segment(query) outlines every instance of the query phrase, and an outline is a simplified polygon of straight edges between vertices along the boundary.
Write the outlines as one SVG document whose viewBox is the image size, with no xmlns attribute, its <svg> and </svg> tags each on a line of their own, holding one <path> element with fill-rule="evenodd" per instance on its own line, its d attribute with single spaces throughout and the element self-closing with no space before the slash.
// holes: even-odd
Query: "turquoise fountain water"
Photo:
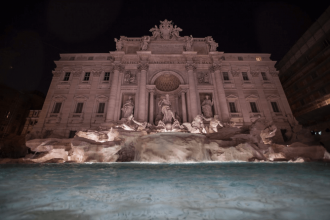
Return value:
<svg viewBox="0 0 330 220">
<path fill-rule="evenodd" d="M 121 163 L 102 164 L 47 164 L 25 165 L 0 165 L 0 219 L 149 219 L 296 219 L 329 219 L 330 213 L 330 164 L 324 163 L 306 163 L 300 164 L 278 163 L 211 163 L 165 164 Z"/>
</svg>

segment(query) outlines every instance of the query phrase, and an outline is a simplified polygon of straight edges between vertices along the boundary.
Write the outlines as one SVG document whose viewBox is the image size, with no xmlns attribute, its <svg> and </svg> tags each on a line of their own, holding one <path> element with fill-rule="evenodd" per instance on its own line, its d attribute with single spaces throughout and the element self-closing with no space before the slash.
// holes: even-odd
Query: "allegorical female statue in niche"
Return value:
<svg viewBox="0 0 330 220">
<path fill-rule="evenodd" d="M 127 101 L 126 99 L 126 101 L 123 105 L 122 109 L 121 109 L 123 112 L 123 118 L 127 118 L 131 115 L 133 114 L 134 106 L 134 104 L 131 96 L 130 95 Z"/>
<path fill-rule="evenodd" d="M 204 117 L 208 118 L 213 117 L 212 107 L 213 105 L 213 101 L 212 101 L 208 98 L 211 96 L 207 95 L 206 94 L 205 98 L 202 103 L 202 110 Z"/>
<path fill-rule="evenodd" d="M 163 114 L 164 115 L 162 121 L 165 123 L 163 124 L 172 123 L 172 118 L 173 118 L 175 122 L 175 116 L 171 109 L 171 103 L 169 99 L 169 95 L 167 94 L 165 98 L 164 98 L 160 101 L 159 101 L 158 105 L 161 109 L 161 111 Z"/>
</svg>

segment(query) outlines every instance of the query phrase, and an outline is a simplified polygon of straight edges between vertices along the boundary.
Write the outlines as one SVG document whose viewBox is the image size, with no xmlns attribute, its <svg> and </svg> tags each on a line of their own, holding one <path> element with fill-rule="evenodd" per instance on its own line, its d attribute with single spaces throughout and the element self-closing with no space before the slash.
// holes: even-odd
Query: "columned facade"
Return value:
<svg viewBox="0 0 330 220">
<path fill-rule="evenodd" d="M 78 130 L 96 128 L 100 126 L 116 126 L 116 124 L 123 123 L 132 115 L 136 121 L 157 125 L 164 116 L 162 112 L 162 102 L 166 101 L 174 116 L 180 123 L 191 122 L 196 116 L 201 114 L 208 118 L 217 116 L 221 122 L 237 126 L 249 125 L 257 118 L 264 117 L 268 120 L 272 120 L 284 127 L 289 124 L 287 116 L 291 114 L 274 66 L 276 61 L 270 60 L 270 54 L 255 54 L 225 53 L 217 50 L 218 44 L 210 37 L 201 38 L 181 37 L 172 23 L 166 20 L 163 25 L 153 31 L 152 36 L 140 38 L 121 37 L 117 42 L 117 50 L 109 53 L 77 54 L 60 54 L 61 59 L 57 61 L 52 83 L 47 95 L 46 101 L 34 130 L 42 133 L 49 132 L 67 137 Z M 166 25 L 172 32 L 162 31 Z"/>
</svg>

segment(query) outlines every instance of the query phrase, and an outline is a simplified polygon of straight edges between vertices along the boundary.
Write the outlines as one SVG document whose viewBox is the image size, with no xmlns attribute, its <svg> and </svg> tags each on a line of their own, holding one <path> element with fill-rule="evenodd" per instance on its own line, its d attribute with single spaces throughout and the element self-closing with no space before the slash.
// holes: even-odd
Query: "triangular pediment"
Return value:
<svg viewBox="0 0 330 220">
<path fill-rule="evenodd" d="M 252 94 L 248 96 L 245 98 L 247 101 L 254 101 L 260 98 L 258 97 L 260 96 L 254 95 L 256 94 Z"/>
<path fill-rule="evenodd" d="M 62 95 L 56 95 L 52 98 L 56 101 L 54 102 L 62 102 L 67 99 L 66 98 L 66 97 Z"/>
<path fill-rule="evenodd" d="M 108 100 L 108 96 L 100 95 L 95 98 L 100 102 L 104 102 Z"/>
<path fill-rule="evenodd" d="M 231 95 L 226 96 L 226 99 L 230 101 L 233 100 L 237 100 L 238 98 L 239 97 L 233 94 L 229 94 Z"/>
<path fill-rule="evenodd" d="M 267 98 L 267 100 L 275 100 L 281 98 L 277 95 L 269 95 Z"/>
<path fill-rule="evenodd" d="M 78 101 L 83 101 L 81 102 L 88 100 L 88 96 L 81 95 L 77 95 L 73 97 L 75 98 L 74 99 Z"/>
</svg>

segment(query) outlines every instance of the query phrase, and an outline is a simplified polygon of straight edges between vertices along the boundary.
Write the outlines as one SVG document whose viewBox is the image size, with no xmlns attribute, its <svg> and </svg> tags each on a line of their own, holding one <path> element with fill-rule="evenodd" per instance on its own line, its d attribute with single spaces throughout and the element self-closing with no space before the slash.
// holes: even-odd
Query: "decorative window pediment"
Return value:
<svg viewBox="0 0 330 220">
<path fill-rule="evenodd" d="M 53 98 L 54 101 L 57 102 L 64 102 L 66 99 L 66 97 L 61 95 L 55 95 Z"/>
<path fill-rule="evenodd" d="M 244 99 L 249 102 L 254 102 L 258 100 L 260 98 L 256 95 L 253 94 L 248 96 Z"/>
<path fill-rule="evenodd" d="M 238 96 L 231 94 L 226 97 L 226 98 L 229 102 L 233 102 L 238 99 Z"/>
<path fill-rule="evenodd" d="M 108 100 L 108 96 L 100 95 L 96 97 L 97 101 L 100 102 L 106 102 Z"/>
<path fill-rule="evenodd" d="M 274 100 L 280 99 L 280 97 L 276 95 L 269 95 L 267 98 L 267 100 L 271 100 L 269 101 Z"/>
<path fill-rule="evenodd" d="M 78 102 L 83 102 L 89 99 L 87 98 L 89 97 L 82 95 L 78 95 L 73 98 Z"/>
</svg>

